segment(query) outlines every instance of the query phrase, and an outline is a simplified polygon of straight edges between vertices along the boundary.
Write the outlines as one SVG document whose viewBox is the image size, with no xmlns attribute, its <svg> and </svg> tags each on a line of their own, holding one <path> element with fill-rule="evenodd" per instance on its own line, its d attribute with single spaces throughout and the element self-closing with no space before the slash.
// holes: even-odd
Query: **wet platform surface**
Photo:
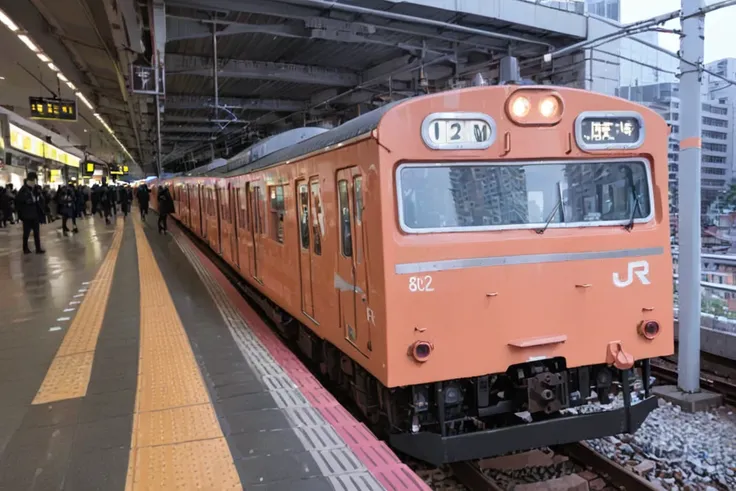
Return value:
<svg viewBox="0 0 736 491">
<path fill-rule="evenodd" d="M 78 235 L 63 238 L 56 222 L 41 228 L 46 255 L 22 255 L 20 226 L 0 235 L 0 490 L 97 490 L 180 489 L 333 490 L 428 489 L 389 449 L 356 420 L 321 386 L 194 244 L 174 226 L 172 235 L 158 235 L 152 215 L 148 225 L 130 217 L 106 226 L 101 219 L 81 219 Z"/>
</svg>

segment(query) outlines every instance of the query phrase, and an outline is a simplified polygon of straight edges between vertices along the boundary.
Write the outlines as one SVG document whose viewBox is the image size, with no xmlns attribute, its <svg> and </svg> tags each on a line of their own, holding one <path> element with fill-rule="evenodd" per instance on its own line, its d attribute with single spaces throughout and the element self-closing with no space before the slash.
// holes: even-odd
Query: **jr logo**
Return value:
<svg viewBox="0 0 736 491">
<path fill-rule="evenodd" d="M 649 269 L 649 265 L 647 261 L 644 260 L 640 261 L 628 262 L 627 275 L 626 279 L 622 281 L 618 272 L 613 272 L 613 282 L 616 287 L 622 288 L 630 286 L 634 280 L 635 275 L 643 285 L 650 285 L 650 280 L 648 279 Z"/>
</svg>

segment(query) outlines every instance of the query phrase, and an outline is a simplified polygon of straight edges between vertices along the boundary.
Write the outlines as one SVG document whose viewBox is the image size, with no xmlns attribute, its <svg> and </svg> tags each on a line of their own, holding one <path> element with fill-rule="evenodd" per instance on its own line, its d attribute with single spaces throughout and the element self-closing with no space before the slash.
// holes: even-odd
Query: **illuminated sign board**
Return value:
<svg viewBox="0 0 736 491">
<path fill-rule="evenodd" d="M 56 161 L 72 167 L 78 168 L 80 164 L 79 158 L 52 145 L 16 126 L 9 123 L 10 131 L 10 146 L 14 148 L 35 156 Z"/>
<path fill-rule="evenodd" d="M 29 102 L 31 110 L 31 119 L 38 119 L 68 121 L 77 121 L 77 112 L 76 101 L 63 99 L 35 97 L 29 97 Z"/>
<path fill-rule="evenodd" d="M 437 150 L 476 150 L 489 148 L 495 140 L 496 126 L 492 118 L 484 113 L 449 112 L 447 113 L 433 113 L 425 118 L 421 127 L 421 135 L 424 142 L 429 148 Z"/>
<path fill-rule="evenodd" d="M 92 162 L 86 162 L 85 165 L 85 173 L 90 175 L 94 174 L 95 170 L 95 164 Z"/>
<path fill-rule="evenodd" d="M 577 117 L 576 124 L 576 139 L 580 148 L 589 150 L 604 149 L 631 149 L 639 147 L 644 141 L 644 127 L 642 117 L 636 112 L 586 112 Z"/>
</svg>

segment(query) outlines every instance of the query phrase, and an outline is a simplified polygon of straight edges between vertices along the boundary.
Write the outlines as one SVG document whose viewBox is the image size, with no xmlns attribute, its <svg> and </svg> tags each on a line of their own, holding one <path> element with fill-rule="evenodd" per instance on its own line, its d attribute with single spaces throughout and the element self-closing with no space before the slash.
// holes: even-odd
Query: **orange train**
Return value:
<svg viewBox="0 0 736 491">
<path fill-rule="evenodd" d="M 637 430 L 656 403 L 649 389 L 649 359 L 673 353 L 672 259 L 669 247 L 667 142 L 670 129 L 652 110 L 621 99 L 569 88 L 511 85 L 462 89 L 395 102 L 289 146 L 287 133 L 279 144 L 248 149 L 221 166 L 197 176 L 178 176 L 155 183 L 169 186 L 175 201 L 175 217 L 233 268 L 248 283 L 254 297 L 324 375 L 349 392 L 368 419 L 390 432 L 389 442 L 399 451 L 438 464 Z M 597 398 L 606 403 L 614 393 L 623 395 L 623 404 L 587 414 L 567 410 Z M 633 378 L 642 374 L 642 392 L 634 397 Z"/>
</svg>

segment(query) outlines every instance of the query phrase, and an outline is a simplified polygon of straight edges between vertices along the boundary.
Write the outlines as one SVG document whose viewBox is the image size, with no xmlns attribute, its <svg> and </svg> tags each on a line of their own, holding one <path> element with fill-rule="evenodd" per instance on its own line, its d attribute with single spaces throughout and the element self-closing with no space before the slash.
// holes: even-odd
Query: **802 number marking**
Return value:
<svg viewBox="0 0 736 491">
<path fill-rule="evenodd" d="M 425 275 L 427 276 L 419 277 L 413 276 L 409 278 L 409 292 L 430 292 L 435 290 L 431 286 L 433 278 L 429 275 Z"/>
</svg>

